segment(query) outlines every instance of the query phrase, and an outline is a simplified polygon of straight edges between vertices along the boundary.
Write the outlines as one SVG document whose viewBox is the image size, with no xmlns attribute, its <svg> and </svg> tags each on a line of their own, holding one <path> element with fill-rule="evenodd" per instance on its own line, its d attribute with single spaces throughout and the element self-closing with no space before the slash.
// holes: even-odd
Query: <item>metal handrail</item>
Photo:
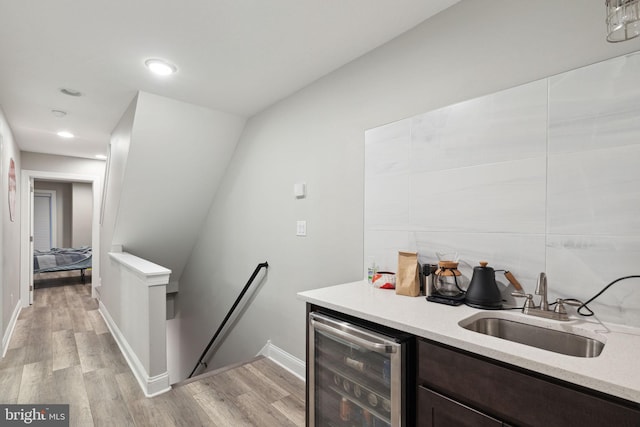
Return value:
<svg viewBox="0 0 640 427">
<path fill-rule="evenodd" d="M 257 265 L 257 266 L 248 281 L 230 309 L 226 315 L 218 329 L 203 352 L 188 378 L 192 377 L 200 365 L 203 365 L 206 369 L 207 365 L 203 360 L 209 350 L 222 331 L 227 322 L 231 316 L 233 312 L 252 283 L 261 269 L 264 268 L 268 268 L 268 262 L 264 262 Z"/>
</svg>

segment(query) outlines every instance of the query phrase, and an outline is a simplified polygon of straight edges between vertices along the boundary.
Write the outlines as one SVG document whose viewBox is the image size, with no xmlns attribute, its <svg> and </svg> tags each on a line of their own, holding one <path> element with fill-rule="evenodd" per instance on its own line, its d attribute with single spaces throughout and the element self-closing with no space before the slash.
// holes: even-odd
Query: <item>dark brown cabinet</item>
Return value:
<svg viewBox="0 0 640 427">
<path fill-rule="evenodd" d="M 540 427 L 566 426 L 597 427 L 605 426 L 628 427 L 640 427 L 640 404 L 623 400 L 515 367 L 433 342 L 421 339 L 418 343 L 417 392 L 419 402 L 417 412 L 419 426 L 448 427 L 483 426 L 499 426 L 504 425 Z"/>
<path fill-rule="evenodd" d="M 418 390 L 418 427 L 503 427 L 502 422 L 433 391 L 419 385 Z"/>
</svg>

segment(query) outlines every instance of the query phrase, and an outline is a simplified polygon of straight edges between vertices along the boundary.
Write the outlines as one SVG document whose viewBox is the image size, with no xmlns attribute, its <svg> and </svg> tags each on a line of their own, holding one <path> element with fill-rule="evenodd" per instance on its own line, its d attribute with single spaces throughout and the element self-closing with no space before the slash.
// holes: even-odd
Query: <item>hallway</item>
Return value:
<svg viewBox="0 0 640 427">
<path fill-rule="evenodd" d="M 77 284 L 36 289 L 34 297 L 34 304 L 21 312 L 5 358 L 0 360 L 0 403 L 70 403 L 70 426 L 252 426 L 304 426 L 304 382 L 269 360 L 260 358 L 251 362 L 181 386 L 153 399 L 145 398 L 132 373 L 98 311 L 97 301 L 90 296 L 90 286 Z"/>
</svg>

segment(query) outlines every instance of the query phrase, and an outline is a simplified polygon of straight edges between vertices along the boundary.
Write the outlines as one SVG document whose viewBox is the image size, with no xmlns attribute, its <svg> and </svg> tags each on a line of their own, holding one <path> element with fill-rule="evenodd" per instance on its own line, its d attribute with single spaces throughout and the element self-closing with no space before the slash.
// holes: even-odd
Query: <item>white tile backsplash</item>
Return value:
<svg viewBox="0 0 640 427">
<path fill-rule="evenodd" d="M 434 171 L 545 156 L 546 148 L 547 116 L 547 81 L 546 79 L 436 110 L 412 119 L 411 138 L 411 172 L 423 172 Z"/>
<path fill-rule="evenodd" d="M 366 180 L 365 191 L 365 227 L 383 226 L 384 228 L 401 229 L 408 230 L 409 218 L 409 196 L 410 176 L 406 171 L 405 173 L 381 176 L 367 176 Z"/>
<path fill-rule="evenodd" d="M 366 176 L 370 177 L 391 175 L 401 173 L 407 173 L 409 169 L 409 153 L 411 124 L 411 120 L 407 119 L 378 128 L 369 130 L 365 134 L 365 172 Z"/>
<path fill-rule="evenodd" d="M 640 86 L 638 82 L 640 74 L 640 54 L 632 54 L 578 69 L 549 78 L 550 89 L 549 94 L 549 150 L 551 154 L 613 147 L 640 143 L 638 137 L 640 130 Z"/>
<path fill-rule="evenodd" d="M 563 297 L 590 298 L 614 278 L 640 273 L 640 131 L 640 52 L 437 110 L 366 132 L 365 203 L 365 265 L 372 255 L 383 269 L 396 270 L 398 250 L 419 251 L 421 262 L 437 262 L 436 252 L 456 250 L 461 258 L 460 269 L 468 281 L 478 260 L 487 260 L 494 268 L 511 270 L 530 294 L 534 292 L 537 275 L 544 270 L 549 278 L 550 298 Z M 590 305 L 600 319 L 640 327 L 640 280 L 634 279 L 616 284 Z M 497 274 L 504 295 L 508 296 L 507 280 Z"/>
<path fill-rule="evenodd" d="M 368 261 L 372 256 L 381 271 L 390 271 L 397 272 L 398 250 L 415 251 L 415 247 L 410 243 L 410 232 L 406 231 L 388 230 L 378 230 L 370 229 L 365 231 L 365 275 L 368 265 Z"/>
<path fill-rule="evenodd" d="M 420 196 L 411 198 L 409 206 L 410 224 L 413 230 L 520 233 L 544 233 L 545 223 L 545 207 L 546 161 L 543 157 L 430 172 L 411 173 L 411 187 L 419 190 Z"/>
<path fill-rule="evenodd" d="M 620 277 L 639 274 L 638 263 L 640 256 L 640 241 L 636 237 L 618 236 L 551 235 L 547 236 L 547 272 L 550 297 L 575 298 L 585 301 L 592 297 L 610 282 Z M 638 326 L 640 322 L 640 279 L 628 279 L 615 284 L 589 305 L 601 320 Z"/>
<path fill-rule="evenodd" d="M 550 156 L 548 174 L 548 232 L 556 234 L 574 234 L 627 235 L 640 236 L 640 144 L 609 149 L 584 151 Z"/>
<path fill-rule="evenodd" d="M 409 238 L 415 242 L 414 246 L 420 255 L 419 259 L 421 263 L 435 264 L 438 260 L 435 253 L 442 252 L 456 251 L 460 258 L 459 269 L 468 283 L 472 275 L 473 269 L 481 261 L 487 261 L 495 270 L 510 270 L 528 293 L 533 293 L 537 277 L 540 272 L 545 270 L 545 234 L 480 233 L 438 232 L 412 232 Z M 497 273 L 495 278 L 503 290 L 510 285 L 502 273 Z M 502 292 L 505 298 L 512 301 L 508 292 Z M 509 286 L 508 291 L 515 290 Z"/>
</svg>

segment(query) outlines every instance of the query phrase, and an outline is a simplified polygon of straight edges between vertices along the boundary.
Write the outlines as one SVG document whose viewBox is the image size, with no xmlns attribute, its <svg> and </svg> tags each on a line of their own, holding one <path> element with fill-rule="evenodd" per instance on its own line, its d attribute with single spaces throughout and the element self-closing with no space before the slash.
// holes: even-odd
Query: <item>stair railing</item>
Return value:
<svg viewBox="0 0 640 427">
<path fill-rule="evenodd" d="M 203 352 L 188 378 L 190 378 L 194 375 L 196 371 L 202 364 L 206 369 L 207 363 L 203 361 L 208 352 L 224 328 L 236 308 L 251 285 L 262 268 L 268 268 L 268 261 L 257 265 L 251 276 L 225 317 Z"/>
</svg>

